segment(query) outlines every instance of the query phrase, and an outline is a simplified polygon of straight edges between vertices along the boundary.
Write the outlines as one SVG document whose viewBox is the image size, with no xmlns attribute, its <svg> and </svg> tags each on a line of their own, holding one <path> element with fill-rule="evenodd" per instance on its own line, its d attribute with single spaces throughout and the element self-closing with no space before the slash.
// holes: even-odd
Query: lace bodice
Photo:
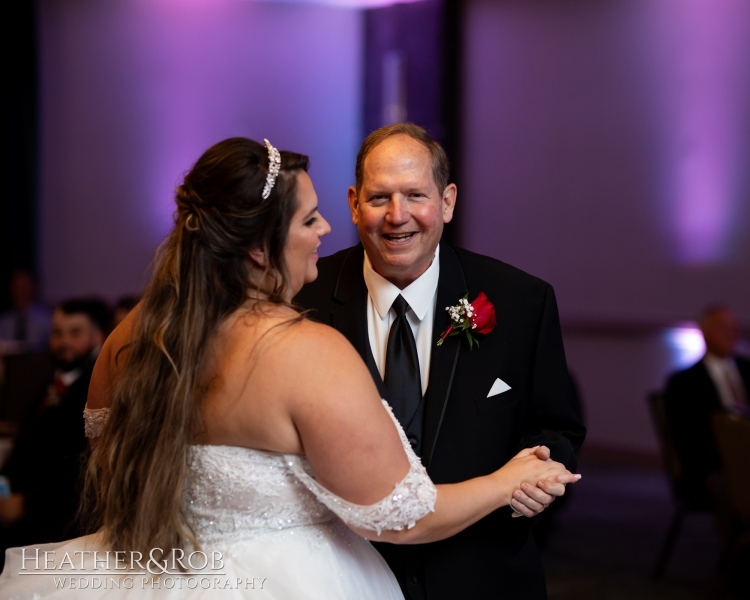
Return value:
<svg viewBox="0 0 750 600">
<path fill-rule="evenodd" d="M 330 521 L 336 515 L 348 524 L 377 532 L 411 527 L 421 518 L 434 509 L 437 492 L 420 461 L 414 454 L 401 428 L 396 423 L 410 463 L 410 470 L 389 495 L 373 505 L 363 506 L 350 503 L 327 490 L 316 481 L 309 464 L 304 457 L 231 446 L 207 445 L 191 446 L 189 454 L 189 474 L 184 493 L 184 509 L 200 540 L 204 542 L 234 541 L 255 536 L 264 532 Z M 100 434 L 108 416 L 108 409 L 86 409 L 84 413 L 87 437 L 95 437 Z"/>
<path fill-rule="evenodd" d="M 185 488 L 183 507 L 200 540 L 207 542 L 234 541 L 268 531 L 324 522 L 333 518 L 330 512 L 294 475 L 284 455 L 238 447 L 209 445 L 190 447 L 189 479 Z"/>
</svg>

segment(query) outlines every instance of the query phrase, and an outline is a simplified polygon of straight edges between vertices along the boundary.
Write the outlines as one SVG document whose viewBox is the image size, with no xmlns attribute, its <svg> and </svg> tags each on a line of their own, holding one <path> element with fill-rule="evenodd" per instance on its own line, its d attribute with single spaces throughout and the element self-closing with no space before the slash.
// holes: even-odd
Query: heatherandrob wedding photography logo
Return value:
<svg viewBox="0 0 750 600">
<path fill-rule="evenodd" d="M 206 552 L 198 551 L 186 552 L 180 548 L 164 551 L 160 548 L 153 548 L 146 557 L 139 551 L 108 551 L 80 550 L 61 552 L 36 548 L 22 548 L 20 575 L 52 576 L 54 587 L 62 589 L 207 589 L 215 590 L 226 589 L 259 590 L 264 589 L 266 577 L 229 577 L 226 572 L 222 553 L 217 551 Z"/>
</svg>

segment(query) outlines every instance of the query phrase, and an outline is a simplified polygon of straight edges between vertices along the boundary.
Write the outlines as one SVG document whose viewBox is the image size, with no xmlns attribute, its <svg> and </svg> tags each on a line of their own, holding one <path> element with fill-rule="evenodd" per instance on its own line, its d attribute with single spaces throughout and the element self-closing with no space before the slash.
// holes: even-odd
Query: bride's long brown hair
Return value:
<svg viewBox="0 0 750 600">
<path fill-rule="evenodd" d="M 163 549 L 197 547 L 197 542 L 182 510 L 182 495 L 187 472 L 188 448 L 195 433 L 201 429 L 199 409 L 203 394 L 201 375 L 206 350 L 218 325 L 246 302 L 257 286 L 252 281 L 248 252 L 257 247 L 264 251 L 274 290 L 263 289 L 271 302 L 282 302 L 287 288 L 283 252 L 292 216 L 296 209 L 296 173 L 307 168 L 307 156 L 281 151 L 281 169 L 268 199 L 261 198 L 270 164 L 266 147 L 246 138 L 230 138 L 210 147 L 200 158 L 176 191 L 175 227 L 157 253 L 153 276 L 144 294 L 124 366 L 114 389 L 109 421 L 94 450 L 87 471 L 87 489 L 109 544 L 115 550 L 137 550 L 146 558 L 154 547 Z"/>
</svg>

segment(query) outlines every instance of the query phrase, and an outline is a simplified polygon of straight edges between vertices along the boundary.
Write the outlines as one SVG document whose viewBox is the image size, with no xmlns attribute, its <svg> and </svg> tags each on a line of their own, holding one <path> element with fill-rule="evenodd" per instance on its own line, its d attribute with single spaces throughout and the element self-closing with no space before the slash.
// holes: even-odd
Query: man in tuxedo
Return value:
<svg viewBox="0 0 750 600">
<path fill-rule="evenodd" d="M 750 398 L 750 361 L 735 354 L 737 344 L 739 340 L 739 329 L 735 314 L 726 306 L 713 306 L 706 309 L 700 317 L 699 324 L 705 343 L 705 354 L 701 360 L 687 369 L 676 372 L 669 378 L 666 391 L 666 409 L 671 432 L 683 467 L 682 490 L 692 497 L 710 503 L 713 495 L 711 480 L 720 469 L 720 461 L 711 426 L 711 413 L 715 411 L 725 411 L 748 416 L 748 402 Z"/>
<path fill-rule="evenodd" d="M 35 415 L 23 427 L 1 474 L 9 480 L 11 495 L 0 499 L 0 521 L 3 526 L 0 536 L 3 547 L 58 541 L 81 534 L 75 522 L 80 496 L 80 477 L 84 452 L 87 448 L 82 415 L 95 360 L 107 334 L 110 315 L 107 307 L 99 300 L 73 299 L 60 304 L 54 311 L 50 336 L 49 351 L 55 370 L 45 395 L 38 403 Z"/>
<path fill-rule="evenodd" d="M 456 185 L 448 182 L 448 161 L 442 148 L 420 127 L 401 123 L 375 131 L 363 143 L 356 162 L 356 185 L 348 190 L 349 207 L 362 243 L 319 261 L 319 279 L 304 288 L 295 300 L 315 318 L 333 326 L 349 339 L 365 360 L 379 389 L 391 405 L 435 483 L 454 483 L 497 470 L 522 449 L 543 445 L 571 471 L 575 469 L 575 453 L 586 433 L 573 407 L 574 395 L 566 366 L 554 294 L 550 285 L 506 264 L 440 242 L 444 225 L 452 219 L 457 193 Z M 531 532 L 532 519 L 512 518 L 513 509 L 500 509 L 450 539 L 416 546 L 376 545 L 396 575 L 407 599 L 497 598 L 530 600 L 547 598 L 543 569 Z M 451 322 L 446 307 L 455 306 L 467 292 L 470 303 L 483 291 L 496 310 L 497 325 L 487 335 L 474 335 L 479 344 L 472 349 L 465 333 L 447 337 L 439 347 L 436 342 Z M 529 507 L 541 508 L 553 498 L 526 484 L 511 506 L 522 513 Z M 414 376 L 417 380 L 415 393 L 406 393 Z"/>
</svg>

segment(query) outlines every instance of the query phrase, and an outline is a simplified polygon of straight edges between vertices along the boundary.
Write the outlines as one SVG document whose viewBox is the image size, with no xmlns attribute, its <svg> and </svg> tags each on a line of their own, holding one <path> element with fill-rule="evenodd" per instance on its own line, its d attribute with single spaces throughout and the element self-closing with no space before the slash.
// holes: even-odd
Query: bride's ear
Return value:
<svg viewBox="0 0 750 600">
<path fill-rule="evenodd" d="M 251 249 L 248 253 L 251 262 L 257 267 L 264 270 L 267 266 L 267 259 L 265 251 L 261 247 Z"/>
</svg>

